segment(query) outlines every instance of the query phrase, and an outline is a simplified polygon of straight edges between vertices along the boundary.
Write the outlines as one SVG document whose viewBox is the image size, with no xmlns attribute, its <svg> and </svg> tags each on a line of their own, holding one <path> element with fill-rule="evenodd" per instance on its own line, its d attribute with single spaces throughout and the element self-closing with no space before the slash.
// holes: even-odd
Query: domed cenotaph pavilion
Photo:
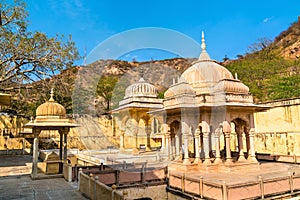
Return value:
<svg viewBox="0 0 300 200">
<path fill-rule="evenodd" d="M 34 121 L 31 121 L 24 126 L 27 128 L 32 128 L 32 132 L 34 136 L 33 145 L 33 156 L 32 171 L 31 175 L 32 179 L 44 178 L 44 174 L 38 174 L 38 166 L 39 140 L 39 136 L 43 130 L 52 130 L 57 131 L 60 135 L 60 139 L 59 160 L 55 161 L 57 163 L 55 168 L 59 168 L 56 170 L 59 174 L 63 173 L 63 164 L 67 163 L 67 136 L 71 128 L 79 126 L 80 125 L 74 124 L 69 122 L 69 120 L 66 116 L 66 109 L 60 104 L 55 101 L 53 97 L 53 88 L 51 91 L 50 99 L 44 103 L 39 106 L 36 110 L 36 117 Z"/>
<path fill-rule="evenodd" d="M 151 140 L 159 136 L 160 140 L 161 151 L 165 152 L 168 156 L 170 160 L 175 160 L 183 166 L 194 164 L 203 165 L 213 165 L 224 164 L 230 167 L 233 163 L 248 164 L 252 164 L 257 163 L 254 147 L 254 135 L 255 131 L 254 122 L 254 112 L 261 111 L 269 108 L 253 104 L 253 98 L 249 91 L 249 88 L 239 80 L 227 69 L 211 59 L 206 50 L 204 35 L 202 32 L 202 42 L 201 46 L 202 50 L 198 60 L 193 62 L 191 67 L 184 71 L 178 81 L 174 81 L 164 94 L 164 99 L 158 99 L 156 90 L 154 86 L 142 79 L 139 82 L 129 86 L 126 90 L 124 99 L 119 103 L 119 107 L 112 112 L 117 122 L 117 132 L 120 131 L 120 144 L 121 148 L 130 148 L 124 142 L 126 137 L 126 133 L 124 134 L 128 120 L 134 119 L 137 124 L 139 119 L 144 119 L 147 126 L 155 125 L 159 127 L 160 133 L 153 133 L 154 127 L 147 128 L 146 134 L 147 140 L 147 148 L 151 149 Z M 131 136 L 136 136 L 134 147 L 138 148 L 139 138 L 137 132 Z M 233 160 L 231 151 L 236 151 L 237 156 Z M 158 124 L 154 123 L 156 119 Z"/>
</svg>

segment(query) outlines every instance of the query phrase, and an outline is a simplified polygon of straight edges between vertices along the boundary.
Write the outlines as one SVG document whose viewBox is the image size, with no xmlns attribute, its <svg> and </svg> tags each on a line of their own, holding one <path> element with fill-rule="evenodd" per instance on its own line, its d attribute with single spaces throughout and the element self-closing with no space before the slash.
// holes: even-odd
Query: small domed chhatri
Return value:
<svg viewBox="0 0 300 200">
<path fill-rule="evenodd" d="M 116 110 L 118 110 L 122 107 L 134 107 L 155 108 L 160 108 L 162 103 L 162 100 L 157 99 L 158 95 L 157 90 L 154 85 L 151 84 L 145 81 L 144 78 L 140 78 L 139 81 L 133 84 L 128 86 L 125 91 L 125 95 L 123 99 L 119 102 L 119 106 L 121 106 Z"/>
<path fill-rule="evenodd" d="M 48 101 L 42 104 L 37 108 L 36 112 L 36 116 L 35 120 L 32 120 L 25 125 L 24 128 L 28 128 L 32 129 L 32 134 L 34 135 L 33 146 L 33 154 L 32 171 L 31 175 L 32 179 L 38 179 L 45 176 L 48 176 L 47 172 L 43 174 L 38 173 L 38 166 L 39 138 L 43 131 L 47 130 L 57 131 L 60 136 L 60 147 L 59 160 L 56 166 L 52 168 L 56 171 L 50 173 L 59 173 L 59 174 L 63 173 L 63 163 L 67 163 L 67 136 L 70 130 L 70 128 L 74 128 L 79 126 L 78 124 L 74 124 L 70 122 L 66 115 L 66 109 L 60 104 L 56 102 L 53 97 L 53 89 L 51 89 L 50 98 Z"/>
<path fill-rule="evenodd" d="M 37 119 L 42 118 L 65 118 L 66 116 L 66 109 L 60 104 L 55 101 L 53 97 L 54 95 L 53 89 L 51 89 L 50 98 L 48 101 L 42 104 L 37 108 L 36 113 L 36 117 Z"/>
<path fill-rule="evenodd" d="M 146 82 L 143 78 L 139 78 L 141 79 L 136 83 L 133 84 L 126 88 L 125 95 L 124 99 L 135 96 L 142 96 L 153 97 L 157 97 L 157 91 L 154 85 L 151 84 Z"/>
</svg>

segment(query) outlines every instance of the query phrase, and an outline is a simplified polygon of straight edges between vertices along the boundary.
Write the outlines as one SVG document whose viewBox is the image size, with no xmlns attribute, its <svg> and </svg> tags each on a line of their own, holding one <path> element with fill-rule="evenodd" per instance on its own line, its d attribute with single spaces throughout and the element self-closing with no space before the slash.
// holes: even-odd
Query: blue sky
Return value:
<svg viewBox="0 0 300 200">
<path fill-rule="evenodd" d="M 260 38 L 266 37 L 272 39 L 298 19 L 300 5 L 298 1 L 294 0 L 289 0 L 281 1 L 275 0 L 271 1 L 253 0 L 222 0 L 208 1 L 196 0 L 192 1 L 186 0 L 154 0 L 150 1 L 138 0 L 117 1 L 107 0 L 46 0 L 42 1 L 30 0 L 25 0 L 29 12 L 30 30 L 44 32 L 49 36 L 54 36 L 58 33 L 66 36 L 71 35 L 77 46 L 81 55 L 84 55 L 84 48 L 88 54 L 98 45 L 109 38 L 115 35 L 135 28 L 152 27 L 156 27 L 170 29 L 184 34 L 200 43 L 201 39 L 201 31 L 205 31 L 205 37 L 207 46 L 207 50 L 212 58 L 220 62 L 225 55 L 234 60 L 238 54 L 244 54 L 247 50 L 248 46 L 254 43 Z M 139 61 L 154 59 L 162 59 L 177 56 L 172 53 L 156 49 L 154 50 L 148 49 L 144 51 L 131 52 L 119 58 L 130 60 L 134 58 Z M 77 64 L 82 64 L 83 60 L 79 60 Z"/>
</svg>

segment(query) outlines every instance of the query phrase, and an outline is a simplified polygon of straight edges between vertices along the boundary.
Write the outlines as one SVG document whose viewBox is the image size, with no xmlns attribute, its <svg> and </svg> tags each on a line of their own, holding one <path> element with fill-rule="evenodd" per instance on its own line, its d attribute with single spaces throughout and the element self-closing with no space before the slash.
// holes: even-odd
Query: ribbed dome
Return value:
<svg viewBox="0 0 300 200">
<path fill-rule="evenodd" d="M 214 91 L 217 92 L 233 93 L 242 94 L 249 94 L 249 88 L 241 82 L 238 80 L 222 80 L 216 85 Z"/>
<path fill-rule="evenodd" d="M 149 97 L 157 97 L 157 91 L 154 85 L 151 84 L 146 82 L 145 81 L 142 77 L 138 82 L 127 87 L 125 91 L 125 95 L 124 99 L 131 97 L 144 97 L 142 96 Z"/>
<path fill-rule="evenodd" d="M 199 61 L 194 64 L 183 73 L 181 77 L 187 82 L 192 85 L 199 84 L 197 83 L 204 82 L 216 82 L 216 83 L 223 79 L 233 79 L 231 72 L 224 67 L 211 60 L 207 60 L 205 61 Z"/>
<path fill-rule="evenodd" d="M 164 98 L 170 98 L 175 96 L 184 95 L 195 95 L 195 91 L 193 89 L 188 83 L 184 82 L 181 82 L 171 86 L 164 94 Z"/>
<path fill-rule="evenodd" d="M 46 117 L 46 116 L 49 117 L 53 116 L 62 118 L 65 117 L 66 117 L 66 109 L 60 104 L 55 102 L 55 100 L 53 98 L 53 90 L 51 90 L 51 96 L 49 100 L 43 104 L 42 104 L 37 108 L 36 112 L 36 116 L 39 117 L 43 116 Z"/>
<path fill-rule="evenodd" d="M 181 75 L 181 79 L 182 79 L 191 85 L 193 89 L 198 93 L 196 94 L 211 92 L 213 88 L 220 80 L 227 79 L 233 79 L 231 72 L 224 67 L 217 63 L 213 60 L 211 60 L 207 52 L 206 51 L 206 46 L 204 38 L 204 33 L 202 33 L 202 45 L 201 43 L 202 51 L 198 60 Z"/>
</svg>

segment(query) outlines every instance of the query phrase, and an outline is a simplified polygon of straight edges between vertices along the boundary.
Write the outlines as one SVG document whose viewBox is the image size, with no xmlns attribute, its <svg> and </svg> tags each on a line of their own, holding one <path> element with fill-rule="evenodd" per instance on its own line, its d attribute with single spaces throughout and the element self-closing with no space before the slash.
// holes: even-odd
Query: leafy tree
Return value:
<svg viewBox="0 0 300 200">
<path fill-rule="evenodd" d="M 263 101 L 287 98 L 294 96 L 300 91 L 297 88 L 297 82 L 295 77 L 290 77 L 289 72 L 292 68 L 299 69 L 299 63 L 286 60 L 280 55 L 280 49 L 269 42 L 271 41 L 266 39 L 261 39 L 250 47 L 251 53 L 247 53 L 243 58 L 228 64 L 227 67 L 230 71 L 234 73 L 238 73 L 238 77 L 250 88 L 250 92 L 253 94 L 255 101 Z M 285 89 L 289 92 L 284 92 Z"/>
<path fill-rule="evenodd" d="M 96 92 L 99 96 L 103 98 L 106 105 L 105 106 L 105 111 L 109 111 L 110 109 L 110 105 L 113 94 L 113 91 L 117 82 L 118 82 L 118 78 L 113 76 L 102 76 L 99 81 L 97 87 Z"/>
<path fill-rule="evenodd" d="M 52 38 L 41 32 L 32 32 L 27 30 L 28 23 L 27 18 L 28 15 L 25 9 L 26 7 L 25 3 L 20 0 L 15 0 L 13 5 L 6 3 L 0 3 L 0 89 L 6 87 L 12 83 L 21 82 L 21 83 L 32 82 L 47 77 L 51 77 L 64 69 L 73 65 L 73 61 L 79 58 L 79 54 L 71 37 L 67 39 L 60 35 Z"/>
<path fill-rule="evenodd" d="M 278 77 L 275 79 L 270 80 L 270 82 L 268 86 L 268 96 L 273 100 L 289 98 L 295 97 L 299 97 L 300 95 L 300 81 L 298 73 L 297 75 L 294 75 L 286 77 Z"/>
</svg>

